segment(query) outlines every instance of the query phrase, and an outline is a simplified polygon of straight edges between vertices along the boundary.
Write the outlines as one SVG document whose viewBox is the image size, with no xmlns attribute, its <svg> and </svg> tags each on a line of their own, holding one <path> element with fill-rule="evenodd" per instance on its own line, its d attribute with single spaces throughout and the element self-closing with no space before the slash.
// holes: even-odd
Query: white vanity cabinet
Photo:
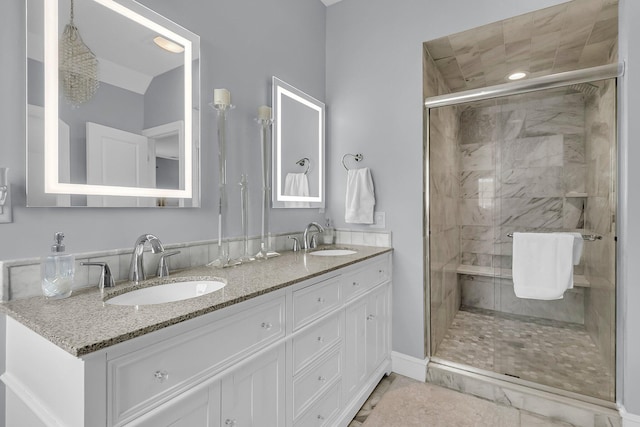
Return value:
<svg viewBox="0 0 640 427">
<path fill-rule="evenodd" d="M 174 325 L 77 358 L 64 351 L 11 318 L 7 318 L 7 367 L 1 378 L 7 386 L 7 425 L 90 427 L 230 427 L 347 426 L 382 376 L 391 370 L 390 324 L 391 256 L 387 253 Z"/>
</svg>

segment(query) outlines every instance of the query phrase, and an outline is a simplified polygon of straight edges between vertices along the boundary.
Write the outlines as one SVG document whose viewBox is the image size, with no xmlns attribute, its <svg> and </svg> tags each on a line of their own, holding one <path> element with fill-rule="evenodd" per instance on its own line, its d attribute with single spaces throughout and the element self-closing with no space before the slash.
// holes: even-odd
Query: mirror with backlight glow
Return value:
<svg viewBox="0 0 640 427">
<path fill-rule="evenodd" d="M 272 203 L 274 208 L 321 208 L 325 207 L 324 156 L 325 134 L 325 104 L 273 76 L 273 184 L 273 192 Z"/>
<path fill-rule="evenodd" d="M 27 205 L 55 207 L 74 206 L 105 207 L 196 207 L 200 206 L 199 159 L 199 37 L 162 16 L 131 0 L 27 0 Z"/>
</svg>

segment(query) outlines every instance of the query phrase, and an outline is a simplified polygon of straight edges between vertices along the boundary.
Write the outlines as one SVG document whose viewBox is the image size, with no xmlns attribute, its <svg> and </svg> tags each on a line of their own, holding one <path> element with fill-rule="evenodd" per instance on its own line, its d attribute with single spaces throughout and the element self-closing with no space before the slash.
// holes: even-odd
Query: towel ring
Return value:
<svg viewBox="0 0 640 427">
<path fill-rule="evenodd" d="M 297 161 L 296 164 L 300 166 L 305 166 L 306 164 L 306 169 L 304 172 L 305 175 L 307 175 L 310 168 L 310 165 L 311 163 L 309 158 L 305 157 Z"/>
<path fill-rule="evenodd" d="M 349 168 L 346 166 L 345 159 L 348 155 L 349 156 L 353 157 L 356 162 L 359 162 L 363 159 L 363 155 L 361 153 L 353 154 L 348 153 L 344 155 L 343 154 L 342 161 L 343 166 L 348 172 Z"/>
</svg>

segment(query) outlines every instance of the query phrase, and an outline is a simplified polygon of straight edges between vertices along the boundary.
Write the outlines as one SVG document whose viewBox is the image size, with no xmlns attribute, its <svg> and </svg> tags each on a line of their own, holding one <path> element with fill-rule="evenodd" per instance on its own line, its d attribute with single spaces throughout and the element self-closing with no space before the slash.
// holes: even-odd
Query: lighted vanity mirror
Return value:
<svg viewBox="0 0 640 427">
<path fill-rule="evenodd" d="M 324 165 L 325 125 L 325 104 L 277 78 L 273 76 L 273 137 L 274 145 L 273 192 L 272 203 L 274 208 L 323 208 L 325 204 L 325 169 Z"/>
<path fill-rule="evenodd" d="M 27 0 L 27 206 L 152 207 L 160 206 L 195 207 L 200 206 L 199 113 L 199 37 L 133 0 Z"/>
</svg>

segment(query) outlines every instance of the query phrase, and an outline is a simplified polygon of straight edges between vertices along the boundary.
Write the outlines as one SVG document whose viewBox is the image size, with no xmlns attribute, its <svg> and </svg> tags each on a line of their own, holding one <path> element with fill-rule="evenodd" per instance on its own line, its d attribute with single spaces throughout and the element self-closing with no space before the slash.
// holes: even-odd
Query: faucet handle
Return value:
<svg viewBox="0 0 640 427">
<path fill-rule="evenodd" d="M 289 236 L 286 238 L 293 240 L 293 245 L 292 250 L 293 252 L 297 252 L 300 251 L 300 245 L 299 241 L 297 237 Z"/>
<path fill-rule="evenodd" d="M 160 256 L 159 264 L 158 265 L 157 276 L 160 277 L 165 277 L 169 275 L 169 272 L 168 263 L 166 259 L 167 258 L 174 255 L 181 253 L 181 251 L 172 251 L 168 252 L 162 252 Z"/>
<path fill-rule="evenodd" d="M 98 286 L 101 291 L 105 288 L 114 287 L 115 283 L 110 269 L 108 263 L 104 262 L 81 262 L 81 266 L 98 266 L 102 268 Z"/>
<path fill-rule="evenodd" d="M 310 249 L 314 249 L 317 248 L 318 243 L 317 240 L 319 233 L 313 233 L 311 236 L 309 247 Z"/>
</svg>

